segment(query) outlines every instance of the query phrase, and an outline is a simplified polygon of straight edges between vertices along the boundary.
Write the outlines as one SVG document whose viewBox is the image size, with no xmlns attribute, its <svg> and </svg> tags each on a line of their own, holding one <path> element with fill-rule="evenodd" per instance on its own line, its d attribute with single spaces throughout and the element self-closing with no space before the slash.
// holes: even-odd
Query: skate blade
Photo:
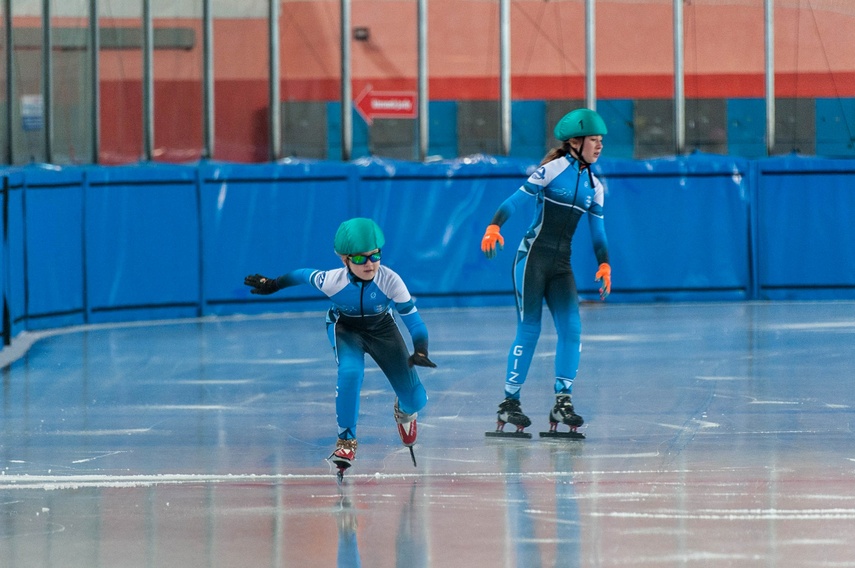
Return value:
<svg viewBox="0 0 855 568">
<path fill-rule="evenodd" d="M 486 437 L 501 438 L 531 439 L 532 435 L 531 433 L 515 431 L 511 432 L 497 431 L 488 431 L 484 433 Z"/>
<path fill-rule="evenodd" d="M 334 465 L 341 470 L 346 470 L 352 466 L 352 462 L 347 460 L 340 460 L 330 459 L 329 461 Z"/>
<path fill-rule="evenodd" d="M 571 432 L 564 432 L 550 431 L 548 432 L 540 432 L 539 435 L 542 438 L 565 439 L 570 439 L 579 440 L 586 439 L 585 435 L 579 432 L 569 431 Z"/>
</svg>

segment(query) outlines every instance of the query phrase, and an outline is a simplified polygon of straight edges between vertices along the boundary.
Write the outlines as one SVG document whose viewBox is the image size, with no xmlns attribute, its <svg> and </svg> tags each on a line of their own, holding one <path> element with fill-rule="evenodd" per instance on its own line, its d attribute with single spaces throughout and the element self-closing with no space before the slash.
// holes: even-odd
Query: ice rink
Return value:
<svg viewBox="0 0 855 568">
<path fill-rule="evenodd" d="M 554 333 L 547 314 L 535 361 L 522 395 L 523 407 L 534 421 L 531 440 L 493 440 L 483 434 L 495 428 L 495 409 L 501 398 L 507 351 L 514 334 L 515 314 L 509 307 L 420 310 L 431 335 L 431 356 L 439 368 L 419 370 L 431 399 L 419 418 L 416 468 L 397 437 L 392 416 L 393 394 L 379 370 L 369 362 L 362 399 L 357 460 L 340 487 L 326 458 L 333 449 L 335 365 L 324 329 L 323 312 L 90 326 L 22 335 L 2 353 L 2 438 L 0 442 L 0 562 L 4 568 L 435 567 L 855 567 L 855 302 L 648 304 L 582 304 L 583 354 L 573 396 L 577 411 L 586 418 L 584 442 L 540 440 L 552 401 Z"/>
</svg>

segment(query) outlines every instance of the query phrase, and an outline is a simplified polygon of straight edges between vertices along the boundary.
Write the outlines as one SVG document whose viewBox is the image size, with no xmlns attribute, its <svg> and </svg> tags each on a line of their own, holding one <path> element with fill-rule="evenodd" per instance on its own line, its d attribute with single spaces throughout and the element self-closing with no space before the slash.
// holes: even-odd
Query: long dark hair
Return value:
<svg viewBox="0 0 855 568">
<path fill-rule="evenodd" d="M 569 154 L 573 156 L 571 152 L 572 147 L 569 140 L 565 140 L 567 141 L 563 141 L 562 145 L 559 147 L 552 148 L 544 157 L 539 165 L 541 166 L 556 159 L 563 157 Z"/>
</svg>

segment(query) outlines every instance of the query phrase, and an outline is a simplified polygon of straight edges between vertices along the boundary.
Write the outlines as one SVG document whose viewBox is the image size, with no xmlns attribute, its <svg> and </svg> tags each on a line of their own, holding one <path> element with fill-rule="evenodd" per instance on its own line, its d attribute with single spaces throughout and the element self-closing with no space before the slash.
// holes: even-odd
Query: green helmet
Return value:
<svg viewBox="0 0 855 568">
<path fill-rule="evenodd" d="M 364 218 L 353 218 L 342 223 L 335 234 L 334 247 L 336 253 L 342 255 L 348 255 L 371 251 L 382 248 L 385 243 L 385 238 L 381 229 L 372 219 Z"/>
<path fill-rule="evenodd" d="M 577 137 L 603 135 L 607 134 L 607 128 L 604 121 L 597 112 L 586 108 L 580 108 L 572 111 L 561 118 L 554 128 L 554 134 L 557 139 L 562 141 Z"/>
</svg>

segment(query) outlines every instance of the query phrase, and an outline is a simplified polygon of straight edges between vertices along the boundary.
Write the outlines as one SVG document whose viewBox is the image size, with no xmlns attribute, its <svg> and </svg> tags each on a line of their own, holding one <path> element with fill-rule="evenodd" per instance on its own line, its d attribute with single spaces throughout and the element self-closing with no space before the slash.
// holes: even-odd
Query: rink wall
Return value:
<svg viewBox="0 0 855 568">
<path fill-rule="evenodd" d="M 525 161 L 480 156 L 428 164 L 374 160 L 351 162 L 308 162 L 254 165 L 206 162 L 190 165 L 148 164 L 112 167 L 69 167 L 35 166 L 1 171 L 3 245 L 0 256 L 4 308 L 3 331 L 6 343 L 19 332 L 91 323 L 325 308 L 326 300 L 309 287 L 298 287 L 265 297 L 251 296 L 241 280 L 249 272 L 275 276 L 297 267 L 332 268 L 340 264 L 332 249 L 332 236 L 339 222 L 355 215 L 375 218 L 385 230 L 384 263 L 401 274 L 421 306 L 508 305 L 512 302 L 509 264 L 533 210 L 519 211 L 502 230 L 507 245 L 495 260 L 485 260 L 479 249 L 482 233 L 499 204 L 522 183 L 535 164 Z M 607 185 L 606 216 L 614 287 L 610 302 L 652 302 L 855 298 L 854 161 L 791 156 L 758 160 L 702 155 L 642 161 L 601 160 L 595 168 Z M 574 241 L 573 265 L 582 298 L 595 298 L 595 263 L 584 218 Z"/>
</svg>

